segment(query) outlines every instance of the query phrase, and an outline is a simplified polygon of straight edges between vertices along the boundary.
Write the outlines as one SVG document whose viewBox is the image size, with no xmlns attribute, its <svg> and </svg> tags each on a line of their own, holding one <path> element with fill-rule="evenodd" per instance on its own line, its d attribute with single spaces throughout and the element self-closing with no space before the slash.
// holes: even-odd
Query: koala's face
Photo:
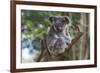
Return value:
<svg viewBox="0 0 100 73">
<path fill-rule="evenodd" d="M 53 25 L 52 25 L 56 31 L 60 31 L 60 32 L 64 30 L 68 24 L 69 22 L 69 20 L 67 16 L 53 16 L 49 18 L 49 19 Z"/>
</svg>

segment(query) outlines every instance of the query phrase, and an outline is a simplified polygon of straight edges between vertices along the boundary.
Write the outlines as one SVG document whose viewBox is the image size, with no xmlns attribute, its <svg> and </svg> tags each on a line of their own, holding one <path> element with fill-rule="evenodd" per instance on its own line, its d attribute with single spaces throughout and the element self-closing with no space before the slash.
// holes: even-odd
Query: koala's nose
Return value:
<svg viewBox="0 0 100 73">
<path fill-rule="evenodd" d="M 57 28 L 58 31 L 62 31 L 62 28 L 61 27 L 57 27 Z"/>
<path fill-rule="evenodd" d="M 62 30 L 61 26 L 60 28 L 59 26 L 59 30 Z"/>
</svg>

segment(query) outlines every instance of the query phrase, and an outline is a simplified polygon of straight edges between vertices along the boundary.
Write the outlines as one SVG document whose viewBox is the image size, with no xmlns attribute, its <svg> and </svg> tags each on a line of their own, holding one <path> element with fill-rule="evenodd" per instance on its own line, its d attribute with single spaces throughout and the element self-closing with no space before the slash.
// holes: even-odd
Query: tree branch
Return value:
<svg viewBox="0 0 100 73">
<path fill-rule="evenodd" d="M 78 33 L 77 36 L 72 40 L 71 44 L 69 44 L 68 48 L 67 47 L 65 52 L 70 50 L 70 49 L 80 38 L 84 34 L 81 32 Z M 68 50 L 67 49 L 68 49 Z"/>
</svg>

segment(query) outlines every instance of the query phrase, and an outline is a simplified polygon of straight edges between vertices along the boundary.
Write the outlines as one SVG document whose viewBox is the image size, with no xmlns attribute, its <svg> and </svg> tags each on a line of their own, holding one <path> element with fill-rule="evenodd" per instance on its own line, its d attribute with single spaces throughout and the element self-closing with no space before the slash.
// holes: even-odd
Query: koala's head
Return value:
<svg viewBox="0 0 100 73">
<path fill-rule="evenodd" d="M 51 21 L 52 25 L 56 31 L 60 31 L 60 32 L 64 30 L 69 23 L 69 18 L 66 16 L 52 16 L 48 19 Z"/>
</svg>

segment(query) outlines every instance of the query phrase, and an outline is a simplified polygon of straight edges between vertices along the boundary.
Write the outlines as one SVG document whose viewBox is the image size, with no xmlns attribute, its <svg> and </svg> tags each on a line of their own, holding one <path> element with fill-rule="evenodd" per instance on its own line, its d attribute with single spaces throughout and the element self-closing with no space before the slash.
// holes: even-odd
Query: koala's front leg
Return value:
<svg viewBox="0 0 100 73">
<path fill-rule="evenodd" d="M 72 39 L 69 33 L 65 34 L 64 35 L 65 41 L 67 45 L 71 44 L 72 40 Z"/>
<path fill-rule="evenodd" d="M 48 50 L 51 55 L 54 55 L 56 51 L 55 50 L 54 46 L 56 41 L 57 41 L 57 39 L 53 37 L 48 37 L 47 40 L 47 46 Z"/>
</svg>

